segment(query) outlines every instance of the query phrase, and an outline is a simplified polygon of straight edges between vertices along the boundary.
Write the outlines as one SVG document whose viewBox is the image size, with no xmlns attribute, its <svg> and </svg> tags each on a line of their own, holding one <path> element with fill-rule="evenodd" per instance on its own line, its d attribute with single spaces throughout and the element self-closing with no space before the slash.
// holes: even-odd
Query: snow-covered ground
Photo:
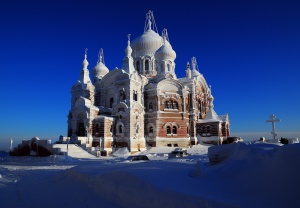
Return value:
<svg viewBox="0 0 300 208">
<path fill-rule="evenodd" d="M 35 157 L 9 157 L 5 152 L 0 152 L 0 207 L 146 207 L 276 207 L 300 207 L 300 195 L 299 191 L 300 183 L 300 144 L 292 144 L 283 146 L 260 143 L 252 144 L 239 143 L 230 145 L 226 160 L 216 165 L 210 165 L 208 158 L 208 146 L 198 145 L 188 149 L 189 156 L 181 158 L 167 159 L 166 154 L 173 150 L 172 148 L 153 148 L 142 153 L 149 156 L 150 161 L 127 162 L 121 157 L 94 158 L 87 154 L 81 157 L 54 156 L 41 158 Z M 220 150 L 215 150 L 214 154 Z"/>
</svg>

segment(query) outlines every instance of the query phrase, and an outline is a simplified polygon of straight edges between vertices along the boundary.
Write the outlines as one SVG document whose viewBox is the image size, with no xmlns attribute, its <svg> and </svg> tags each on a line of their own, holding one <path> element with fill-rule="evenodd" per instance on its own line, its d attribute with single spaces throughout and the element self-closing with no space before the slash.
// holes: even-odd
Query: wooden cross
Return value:
<svg viewBox="0 0 300 208">
<path fill-rule="evenodd" d="M 270 120 L 266 120 L 266 122 L 272 122 L 272 130 L 271 134 L 272 134 L 274 139 L 276 139 L 277 134 L 275 132 L 275 122 L 279 122 L 282 120 L 278 119 L 274 119 L 277 117 L 273 114 L 270 116 L 268 117 L 272 119 Z"/>
</svg>

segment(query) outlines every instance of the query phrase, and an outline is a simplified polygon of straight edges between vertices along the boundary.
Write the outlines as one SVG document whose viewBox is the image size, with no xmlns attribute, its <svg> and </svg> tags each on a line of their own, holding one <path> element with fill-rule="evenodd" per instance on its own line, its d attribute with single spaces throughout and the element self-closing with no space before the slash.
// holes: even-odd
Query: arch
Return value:
<svg viewBox="0 0 300 208">
<path fill-rule="evenodd" d="M 153 134 L 154 130 L 153 126 L 150 126 L 149 129 L 149 133 L 152 134 Z"/>
<path fill-rule="evenodd" d="M 149 59 L 146 59 L 145 62 L 145 72 L 148 73 L 149 73 L 150 67 Z"/>
<path fill-rule="evenodd" d="M 166 127 L 167 134 L 171 134 L 171 127 L 169 126 Z"/>
<path fill-rule="evenodd" d="M 172 126 L 172 134 L 177 134 L 177 127 L 176 126 Z"/>
<path fill-rule="evenodd" d="M 123 125 L 119 125 L 118 128 L 118 133 L 121 133 L 122 135 L 123 131 Z"/>
<path fill-rule="evenodd" d="M 124 135 L 124 129 L 125 131 L 124 126 L 124 125 L 122 121 L 119 120 L 116 125 L 116 134 L 119 135 Z"/>
<path fill-rule="evenodd" d="M 170 69 L 170 64 L 168 62 L 167 67 L 167 71 L 170 72 L 171 72 Z"/>
</svg>

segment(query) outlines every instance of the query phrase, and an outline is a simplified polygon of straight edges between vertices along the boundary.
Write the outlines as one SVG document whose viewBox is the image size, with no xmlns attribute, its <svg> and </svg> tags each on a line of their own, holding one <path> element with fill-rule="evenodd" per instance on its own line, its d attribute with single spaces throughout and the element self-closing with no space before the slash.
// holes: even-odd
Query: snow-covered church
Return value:
<svg viewBox="0 0 300 208">
<path fill-rule="evenodd" d="M 207 84 L 205 79 L 198 69 L 195 56 L 191 60 L 191 64 L 187 63 L 185 70 L 186 76 L 178 79 L 175 72 L 175 64 L 176 54 L 169 41 L 166 28 L 162 31 L 162 35 L 158 34 L 152 10 L 146 14 L 146 21 L 143 34 L 132 41 L 129 34 L 122 69 L 116 68 L 110 71 L 105 65 L 103 57 L 103 49 L 99 52 L 97 65 L 92 69 L 93 81 L 91 81 L 88 68 L 87 53 L 85 53 L 79 78 L 72 88 L 71 108 L 68 115 L 68 136 L 71 142 L 80 143 L 89 147 L 99 147 L 103 156 L 121 147 L 127 147 L 130 152 L 141 151 L 150 146 L 160 146 L 187 147 L 201 142 L 219 144 L 229 136 L 229 120 L 228 115 L 218 116 L 213 108 L 213 97 L 210 88 Z"/>
</svg>

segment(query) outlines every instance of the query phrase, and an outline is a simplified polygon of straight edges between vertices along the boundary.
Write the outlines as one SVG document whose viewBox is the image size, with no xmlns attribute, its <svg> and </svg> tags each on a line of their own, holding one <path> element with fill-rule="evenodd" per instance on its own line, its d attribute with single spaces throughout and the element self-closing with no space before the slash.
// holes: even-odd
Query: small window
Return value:
<svg viewBox="0 0 300 208">
<path fill-rule="evenodd" d="M 168 108 L 168 104 L 167 100 L 164 104 L 164 108 L 167 109 Z"/>
<path fill-rule="evenodd" d="M 177 130 L 176 126 L 173 126 L 172 131 L 173 134 L 177 134 Z"/>
<path fill-rule="evenodd" d="M 174 101 L 173 104 L 173 109 L 178 109 L 178 103 Z"/>
<path fill-rule="evenodd" d="M 114 101 L 114 99 L 112 98 L 110 98 L 110 107 L 111 109 Z"/>
<path fill-rule="evenodd" d="M 171 109 L 173 108 L 173 104 L 172 100 L 169 100 L 168 103 L 168 108 Z"/>
<path fill-rule="evenodd" d="M 167 144 L 168 147 L 172 147 L 172 144 Z"/>
<path fill-rule="evenodd" d="M 171 134 L 171 127 L 169 126 L 167 126 L 167 134 Z"/>
<path fill-rule="evenodd" d="M 137 101 L 137 92 L 135 90 L 133 93 L 133 100 L 136 101 Z"/>
<path fill-rule="evenodd" d="M 145 70 L 147 74 L 149 71 L 149 60 L 146 60 L 145 63 Z"/>
<path fill-rule="evenodd" d="M 178 147 L 178 144 L 176 143 L 172 146 L 177 147 Z"/>
<path fill-rule="evenodd" d="M 149 133 L 153 133 L 153 128 L 154 127 L 150 126 L 149 131 Z"/>
<path fill-rule="evenodd" d="M 119 133 L 123 133 L 123 126 L 121 125 L 119 125 Z"/>
</svg>

